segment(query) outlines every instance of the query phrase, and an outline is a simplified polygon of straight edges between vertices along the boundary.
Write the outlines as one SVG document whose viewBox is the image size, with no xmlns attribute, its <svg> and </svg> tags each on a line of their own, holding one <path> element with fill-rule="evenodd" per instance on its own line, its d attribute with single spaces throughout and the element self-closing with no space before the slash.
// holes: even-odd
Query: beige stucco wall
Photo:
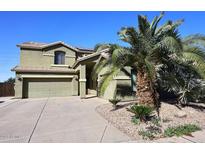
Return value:
<svg viewBox="0 0 205 154">
<path fill-rule="evenodd" d="M 107 87 L 103 96 L 100 96 L 106 99 L 113 99 L 116 92 L 116 97 L 123 100 L 132 100 L 136 98 L 133 91 L 132 90 L 132 83 L 130 75 L 131 75 L 131 69 L 132 68 L 128 67 L 123 68 L 125 69 L 124 71 L 120 71 L 117 75 L 113 77 L 112 81 L 110 82 L 108 87 Z M 108 69 L 111 69 L 108 67 L 104 67 L 106 68 L 103 68 L 99 75 L 99 83 L 100 81 L 100 75 L 104 74 Z"/>
<path fill-rule="evenodd" d="M 86 64 L 82 64 L 78 65 L 75 69 L 76 73 L 77 71 L 79 75 L 79 78 L 77 80 L 78 84 L 79 84 L 77 88 L 76 86 L 76 90 L 78 87 L 79 94 L 81 98 L 85 98 L 86 96 L 86 81 L 87 83 L 86 74 Z"/>
<path fill-rule="evenodd" d="M 78 88 L 79 86 L 78 79 L 78 75 L 74 75 L 74 78 L 72 80 L 72 96 L 78 96 L 79 94 Z"/>
<path fill-rule="evenodd" d="M 14 88 L 15 94 L 15 98 L 22 98 L 23 89 L 22 85 L 23 87 L 23 80 L 19 79 L 20 75 L 18 74 L 16 74 L 15 83 Z"/>
<path fill-rule="evenodd" d="M 82 98 L 86 97 L 86 65 L 80 65 L 79 70 L 80 68 L 80 76 L 79 81 L 80 87 L 79 91 L 80 89 L 80 97 Z"/>
<path fill-rule="evenodd" d="M 54 55 L 55 51 L 62 51 L 66 53 L 65 56 L 65 65 L 67 65 L 71 67 L 75 62 L 76 56 L 76 52 L 63 46 L 59 47 L 58 47 L 47 49 L 46 51 L 25 49 L 21 49 L 20 58 L 20 66 L 25 67 L 46 67 L 44 68 L 52 67 L 52 66 L 54 63 Z"/>
</svg>

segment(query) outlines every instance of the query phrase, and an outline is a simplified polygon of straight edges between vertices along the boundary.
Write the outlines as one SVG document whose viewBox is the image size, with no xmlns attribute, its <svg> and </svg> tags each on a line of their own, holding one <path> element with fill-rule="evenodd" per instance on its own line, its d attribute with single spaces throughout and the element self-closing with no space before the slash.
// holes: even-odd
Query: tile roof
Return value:
<svg viewBox="0 0 205 154">
<path fill-rule="evenodd" d="M 81 52 L 93 53 L 95 51 L 92 49 L 79 47 L 75 47 Z"/>
<path fill-rule="evenodd" d="M 93 51 L 93 49 L 83 48 L 78 47 L 74 47 L 65 43 L 61 41 L 56 41 L 58 42 L 49 43 L 33 42 L 25 42 L 17 45 L 17 47 L 23 48 L 36 49 L 42 49 L 56 45 L 60 44 L 65 46 L 77 52 L 81 52 L 92 53 Z"/>
</svg>

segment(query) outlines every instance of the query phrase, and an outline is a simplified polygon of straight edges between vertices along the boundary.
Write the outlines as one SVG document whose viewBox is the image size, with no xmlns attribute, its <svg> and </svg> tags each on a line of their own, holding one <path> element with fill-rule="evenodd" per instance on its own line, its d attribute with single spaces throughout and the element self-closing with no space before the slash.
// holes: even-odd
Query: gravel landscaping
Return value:
<svg viewBox="0 0 205 154">
<path fill-rule="evenodd" d="M 128 112 L 126 108 L 130 108 L 129 107 L 134 104 L 134 102 L 121 102 L 120 104 L 119 102 L 119 107 L 117 110 L 113 110 L 112 104 L 109 103 L 101 105 L 96 108 L 96 111 L 116 127 L 125 133 L 132 138 L 136 140 L 140 140 L 143 138 L 137 132 L 143 129 L 148 126 L 147 125 L 142 123 L 140 124 L 135 124 L 131 121 L 134 114 L 130 112 Z M 160 115 L 162 128 L 165 129 L 170 126 L 177 126 L 185 124 L 195 124 L 201 127 L 202 129 L 205 128 L 205 110 L 202 108 L 199 109 L 195 107 L 185 107 L 181 109 L 177 107 L 177 106 L 162 102 L 160 110 Z"/>
</svg>

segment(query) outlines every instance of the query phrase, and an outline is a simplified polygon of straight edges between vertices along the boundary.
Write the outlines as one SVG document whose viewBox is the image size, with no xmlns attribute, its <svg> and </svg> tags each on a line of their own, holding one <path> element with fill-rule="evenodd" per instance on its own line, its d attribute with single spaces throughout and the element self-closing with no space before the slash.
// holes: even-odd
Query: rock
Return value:
<svg viewBox="0 0 205 154">
<path fill-rule="evenodd" d="M 187 117 L 187 116 L 186 112 L 182 111 L 179 111 L 179 112 L 174 115 L 174 116 L 179 118 L 183 118 Z"/>
<path fill-rule="evenodd" d="M 189 112 L 190 114 L 194 114 L 196 113 L 192 110 L 190 110 Z"/>
</svg>

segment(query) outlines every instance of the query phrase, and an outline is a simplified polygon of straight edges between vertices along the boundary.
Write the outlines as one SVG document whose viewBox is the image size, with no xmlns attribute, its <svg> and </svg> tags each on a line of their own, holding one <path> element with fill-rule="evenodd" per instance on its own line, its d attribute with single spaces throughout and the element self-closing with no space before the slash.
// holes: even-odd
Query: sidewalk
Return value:
<svg viewBox="0 0 205 154">
<path fill-rule="evenodd" d="M 12 103 L 17 101 L 19 99 L 12 99 L 15 97 L 0 97 L 0 108 L 3 107 L 7 106 Z"/>
<path fill-rule="evenodd" d="M 11 97 L 0 97 L 0 102 L 4 102 L 9 100 L 13 98 L 13 96 L 9 96 Z"/>
</svg>

